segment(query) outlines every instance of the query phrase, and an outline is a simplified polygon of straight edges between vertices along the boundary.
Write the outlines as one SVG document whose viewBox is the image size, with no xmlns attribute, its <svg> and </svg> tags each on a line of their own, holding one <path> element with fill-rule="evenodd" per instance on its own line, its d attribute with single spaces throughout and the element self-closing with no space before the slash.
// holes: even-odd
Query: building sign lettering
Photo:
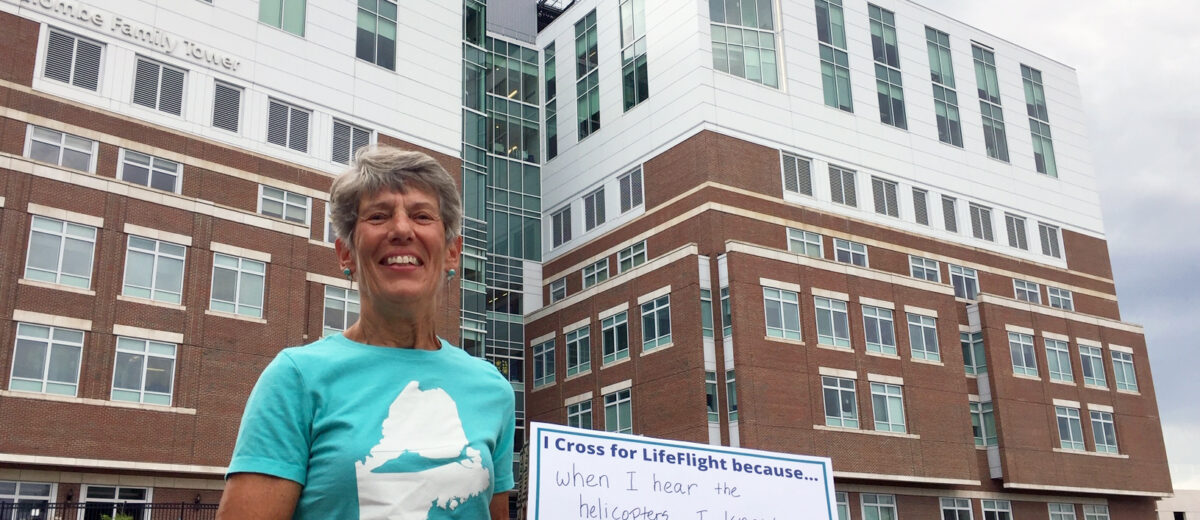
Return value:
<svg viewBox="0 0 1200 520">
<path fill-rule="evenodd" d="M 77 2 L 62 0 L 20 0 L 20 4 L 38 8 L 80 25 L 109 30 L 113 34 L 125 39 L 139 43 L 170 55 L 180 55 L 210 67 L 236 73 L 241 65 L 241 59 L 199 43 L 186 40 L 179 36 L 161 30 L 152 26 L 146 25 L 104 12 Z"/>
</svg>

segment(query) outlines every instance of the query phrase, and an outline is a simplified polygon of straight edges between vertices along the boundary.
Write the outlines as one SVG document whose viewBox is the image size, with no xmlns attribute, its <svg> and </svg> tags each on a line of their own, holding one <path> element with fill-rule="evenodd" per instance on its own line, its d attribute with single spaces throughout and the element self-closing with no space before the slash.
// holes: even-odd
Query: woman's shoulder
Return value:
<svg viewBox="0 0 1200 520">
<path fill-rule="evenodd" d="M 490 377 L 494 377 L 507 384 L 507 381 L 494 363 L 479 357 L 473 356 L 462 349 L 442 339 L 442 346 L 448 358 L 452 359 L 455 363 L 466 369 L 479 372 L 479 373 Z"/>
</svg>

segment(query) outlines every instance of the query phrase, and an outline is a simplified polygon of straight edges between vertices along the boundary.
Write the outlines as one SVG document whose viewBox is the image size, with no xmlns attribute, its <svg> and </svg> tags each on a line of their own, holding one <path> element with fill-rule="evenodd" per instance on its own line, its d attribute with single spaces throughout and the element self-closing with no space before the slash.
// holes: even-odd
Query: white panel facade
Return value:
<svg viewBox="0 0 1200 520">
<path fill-rule="evenodd" d="M 908 129 L 900 129 L 880 122 L 866 0 L 843 1 L 854 113 L 824 105 L 814 3 L 775 0 L 780 88 L 775 88 L 713 70 L 708 1 L 647 2 L 646 10 L 649 98 L 629 111 L 622 111 L 619 20 L 617 2 L 578 1 L 538 36 L 538 48 L 555 43 L 557 54 L 559 156 L 543 166 L 543 202 L 548 214 L 569 203 L 581 206 L 580 197 L 602 184 L 610 185 L 624 172 L 705 128 L 815 160 L 812 168 L 815 197 L 788 196 L 788 201 L 1053 265 L 1065 266 L 1065 261 L 1041 255 L 1035 238 L 1039 221 L 1102 238 L 1102 220 L 1077 79 L 1074 69 L 906 0 L 880 0 L 874 4 L 895 13 Z M 575 101 L 574 23 L 593 9 L 597 10 L 601 111 L 601 129 L 581 141 L 577 138 Z M 964 146 L 960 148 L 938 141 L 925 32 L 926 25 L 949 34 Z M 994 49 L 1010 159 L 1008 163 L 986 156 L 971 46 L 974 40 Z M 1058 174 L 1057 179 L 1036 172 L 1020 68 L 1023 63 L 1042 72 Z M 828 163 L 857 171 L 859 208 L 850 208 L 829 202 Z M 871 197 L 871 175 L 897 182 L 901 219 L 876 215 Z M 995 242 L 972 239 L 966 207 L 970 201 L 992 207 Z M 1004 232 L 1005 211 L 1027 217 L 1030 252 L 1009 247 Z M 941 194 L 959 200 L 959 233 L 947 233 L 941 225 Z M 928 190 L 930 227 L 913 222 L 912 187 Z M 546 261 L 604 231 L 604 227 L 583 235 L 581 226 L 572 233 L 573 240 L 556 249 L 546 240 Z"/>
</svg>

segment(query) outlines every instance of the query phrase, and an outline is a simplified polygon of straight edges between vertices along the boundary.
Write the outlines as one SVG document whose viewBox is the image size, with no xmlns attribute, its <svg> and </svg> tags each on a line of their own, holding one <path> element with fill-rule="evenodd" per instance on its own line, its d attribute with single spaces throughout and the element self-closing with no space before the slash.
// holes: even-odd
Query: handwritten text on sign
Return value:
<svg viewBox="0 0 1200 520">
<path fill-rule="evenodd" d="M 683 442 L 533 423 L 531 438 L 529 516 L 532 520 L 741 520 L 834 519 L 834 501 L 832 470 L 829 459 Z"/>
</svg>

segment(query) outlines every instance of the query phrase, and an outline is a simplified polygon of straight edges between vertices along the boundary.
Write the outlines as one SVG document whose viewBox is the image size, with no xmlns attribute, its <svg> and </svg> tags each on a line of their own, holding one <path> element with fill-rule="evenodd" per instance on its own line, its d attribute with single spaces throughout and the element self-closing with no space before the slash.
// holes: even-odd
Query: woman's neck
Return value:
<svg viewBox="0 0 1200 520">
<path fill-rule="evenodd" d="M 441 346 L 436 334 L 436 325 L 432 315 L 425 316 L 402 312 L 378 312 L 373 305 L 365 305 L 361 308 L 358 321 L 349 327 L 343 334 L 348 339 L 365 344 L 387 347 L 427 350 L 437 350 Z"/>
</svg>

